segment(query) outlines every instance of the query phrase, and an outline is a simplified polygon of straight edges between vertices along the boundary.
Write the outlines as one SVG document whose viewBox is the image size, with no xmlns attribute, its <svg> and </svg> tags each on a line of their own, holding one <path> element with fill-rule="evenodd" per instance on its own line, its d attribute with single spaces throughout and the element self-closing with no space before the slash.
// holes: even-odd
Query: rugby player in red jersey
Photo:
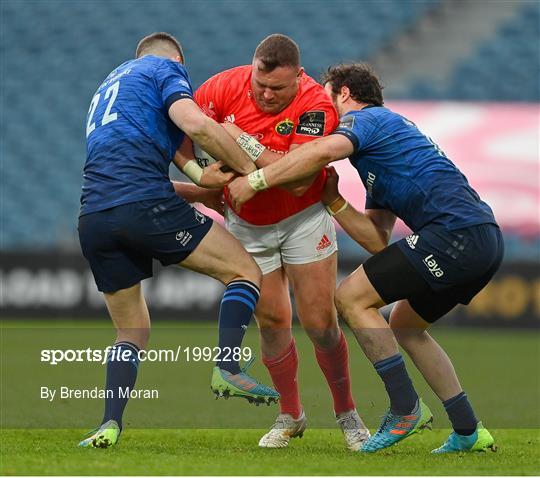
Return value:
<svg viewBox="0 0 540 478">
<path fill-rule="evenodd" d="M 302 435 L 307 423 L 300 398 L 297 380 L 298 358 L 294 340 L 291 332 L 292 312 L 289 294 L 289 282 L 294 294 L 299 320 L 313 343 L 317 360 L 332 393 L 335 414 L 349 448 L 357 450 L 370 435 L 355 409 L 350 387 L 347 344 L 338 324 L 334 302 L 337 262 L 335 230 L 331 218 L 320 201 L 325 179 L 324 171 L 305 181 L 286 188 L 272 188 L 258 194 L 244 205 L 239 213 L 226 206 L 225 225 L 243 244 L 259 265 L 263 273 L 261 296 L 255 312 L 260 331 L 263 360 L 280 395 L 280 413 L 271 430 L 260 439 L 259 446 L 273 448 L 288 446 L 290 438 Z M 338 115 L 324 89 L 305 73 L 300 64 L 299 47 L 286 35 L 272 34 L 257 46 L 251 65 L 236 67 L 213 76 L 196 91 L 195 99 L 206 114 L 222 124 L 259 168 L 272 163 L 297 146 L 328 134 L 338 126 Z M 239 364 L 218 363 L 218 370 L 225 371 Z M 220 343 L 228 325 L 220 322 Z M 222 379 L 214 373 L 213 381 Z M 226 188 L 225 199 L 230 207 Z"/>
</svg>

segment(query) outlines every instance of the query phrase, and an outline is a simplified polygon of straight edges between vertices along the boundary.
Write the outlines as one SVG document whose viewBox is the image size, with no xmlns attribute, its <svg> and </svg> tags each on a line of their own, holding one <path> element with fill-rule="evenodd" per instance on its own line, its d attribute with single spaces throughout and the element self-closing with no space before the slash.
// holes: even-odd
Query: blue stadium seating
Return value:
<svg viewBox="0 0 540 478">
<path fill-rule="evenodd" d="M 310 74 L 317 75 L 328 65 L 342 60 L 367 59 L 402 31 L 412 26 L 419 17 L 437 4 L 439 0 L 416 0 L 405 7 L 400 0 L 370 1 L 302 1 L 268 0 L 260 1 L 238 0 L 175 1 L 171 0 L 142 1 L 110 0 L 2 0 L 2 14 L 2 81 L 1 96 L 3 113 L 2 146 L 2 217 L 0 248 L 43 247 L 76 244 L 76 222 L 85 150 L 84 126 L 89 101 L 100 81 L 117 65 L 133 56 L 134 48 L 141 37 L 153 31 L 169 31 L 180 39 L 185 49 L 187 64 L 195 87 L 213 74 L 230 67 L 250 62 L 255 45 L 269 33 L 282 32 L 295 38 L 303 49 L 303 63 Z"/>
<path fill-rule="evenodd" d="M 441 91 L 427 80 L 416 81 L 405 96 L 409 98 L 430 99 L 451 99 L 483 101 L 540 101 L 539 71 L 540 53 L 540 6 L 535 2 L 531 2 L 518 11 L 514 17 L 500 27 L 495 36 L 478 45 L 473 54 L 456 65 L 449 79 L 448 86 Z"/>
<path fill-rule="evenodd" d="M 223 69 L 250 62 L 254 47 L 266 35 L 278 31 L 292 36 L 301 45 L 304 65 L 309 74 L 316 76 L 328 65 L 340 61 L 370 59 L 402 32 L 414 27 L 419 18 L 438 6 L 440 0 L 366 0 L 304 1 L 267 0 L 141 1 L 117 0 L 2 0 L 0 50 L 2 81 L 1 195 L 2 222 L 0 248 L 74 246 L 82 168 L 85 157 L 85 119 L 90 99 L 100 81 L 117 65 L 133 56 L 135 45 L 142 36 L 157 30 L 169 31 L 182 41 L 194 86 Z M 530 75 L 530 66 L 538 59 L 538 43 L 530 40 L 538 37 L 538 8 L 524 11 L 502 28 L 497 37 L 479 48 L 477 54 L 458 67 L 451 78 L 450 96 L 465 99 L 538 100 L 537 75 Z M 412 97 L 429 98 L 437 95 L 428 84 L 418 84 L 411 91 Z"/>
</svg>

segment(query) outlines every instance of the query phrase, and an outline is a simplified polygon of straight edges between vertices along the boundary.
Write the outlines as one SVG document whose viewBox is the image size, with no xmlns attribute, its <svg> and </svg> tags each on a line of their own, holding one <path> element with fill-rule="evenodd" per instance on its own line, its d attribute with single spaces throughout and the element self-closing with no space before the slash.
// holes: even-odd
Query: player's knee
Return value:
<svg viewBox="0 0 540 478">
<path fill-rule="evenodd" d="M 340 334 L 336 311 L 332 300 L 320 301 L 320 303 L 313 303 L 311 310 L 303 310 L 303 317 L 301 317 L 302 325 L 314 345 L 320 348 L 329 348 L 339 341 Z"/>
<path fill-rule="evenodd" d="M 291 325 L 289 319 L 288 320 L 289 311 L 283 308 L 276 307 L 271 311 L 267 311 L 263 313 L 256 312 L 256 316 L 259 327 L 262 333 L 268 331 L 290 328 Z"/>
<path fill-rule="evenodd" d="M 251 281 L 255 284 L 260 288 L 261 287 L 262 279 L 263 274 L 257 263 L 250 257 L 249 256 L 250 262 L 248 273 Z"/>
<path fill-rule="evenodd" d="M 141 349 L 145 349 L 150 337 L 150 323 L 144 323 L 140 322 L 137 326 L 121 327 L 117 328 L 117 341 L 125 341 L 130 342 L 136 345 Z"/>
<path fill-rule="evenodd" d="M 230 280 L 247 280 L 251 282 L 260 288 L 262 280 L 262 273 L 259 267 L 252 257 L 247 254 L 243 259 L 236 262 L 235 265 L 235 269 Z"/>
<path fill-rule="evenodd" d="M 346 319 L 348 310 L 352 307 L 355 299 L 355 294 L 351 287 L 350 281 L 346 278 L 337 288 L 334 300 L 336 308 L 338 312 L 342 317 Z"/>
<path fill-rule="evenodd" d="M 390 326 L 399 345 L 406 349 L 413 348 L 424 342 L 429 339 L 429 335 L 426 331 L 422 329 L 418 329 L 407 327 L 397 327 L 390 322 Z"/>
<path fill-rule="evenodd" d="M 307 332 L 314 346 L 320 349 L 331 349 L 335 347 L 339 342 L 340 338 L 340 330 L 336 323 L 336 327 L 324 328 L 316 328 L 306 329 L 306 333 Z"/>
<path fill-rule="evenodd" d="M 346 319 L 352 309 L 359 310 L 366 310 L 372 307 L 379 307 L 385 304 L 381 303 L 378 303 L 374 297 L 370 296 L 370 292 L 367 290 L 363 290 L 350 276 L 342 281 L 342 283 L 337 288 L 334 299 L 337 311 L 342 317 Z"/>
</svg>

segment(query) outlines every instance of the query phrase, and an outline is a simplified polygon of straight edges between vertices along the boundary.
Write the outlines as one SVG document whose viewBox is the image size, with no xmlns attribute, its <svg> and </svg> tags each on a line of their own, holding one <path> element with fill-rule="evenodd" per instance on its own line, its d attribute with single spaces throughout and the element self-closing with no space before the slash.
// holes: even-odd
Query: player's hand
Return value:
<svg viewBox="0 0 540 478">
<path fill-rule="evenodd" d="M 323 190 L 321 200 L 323 204 L 328 205 L 335 201 L 340 195 L 338 187 L 339 180 L 339 176 L 333 166 L 326 167 L 327 174 L 325 185 Z"/>
<path fill-rule="evenodd" d="M 250 185 L 246 176 L 237 178 L 229 184 L 229 197 L 231 201 L 233 207 L 235 211 L 240 212 L 241 207 L 257 193 Z"/>
<path fill-rule="evenodd" d="M 202 197 L 200 202 L 206 207 L 215 211 L 222 216 L 224 215 L 224 210 L 223 189 L 210 189 L 205 191 Z"/>
<path fill-rule="evenodd" d="M 223 162 L 218 161 L 207 166 L 203 169 L 203 173 L 200 182 L 200 186 L 205 188 L 214 189 L 221 189 L 231 181 L 237 175 L 233 172 L 224 172 L 220 169 L 223 165 Z"/>
</svg>

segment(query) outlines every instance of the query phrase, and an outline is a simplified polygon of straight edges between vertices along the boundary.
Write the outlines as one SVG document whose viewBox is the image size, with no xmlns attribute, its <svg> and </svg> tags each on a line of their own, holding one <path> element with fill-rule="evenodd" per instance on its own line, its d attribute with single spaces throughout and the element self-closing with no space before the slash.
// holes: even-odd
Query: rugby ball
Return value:
<svg viewBox="0 0 540 478">
<path fill-rule="evenodd" d="M 197 162 L 200 167 L 204 168 L 209 165 L 216 162 L 215 158 L 214 158 L 201 148 L 198 144 L 194 142 L 193 145 L 194 155 Z"/>
</svg>

